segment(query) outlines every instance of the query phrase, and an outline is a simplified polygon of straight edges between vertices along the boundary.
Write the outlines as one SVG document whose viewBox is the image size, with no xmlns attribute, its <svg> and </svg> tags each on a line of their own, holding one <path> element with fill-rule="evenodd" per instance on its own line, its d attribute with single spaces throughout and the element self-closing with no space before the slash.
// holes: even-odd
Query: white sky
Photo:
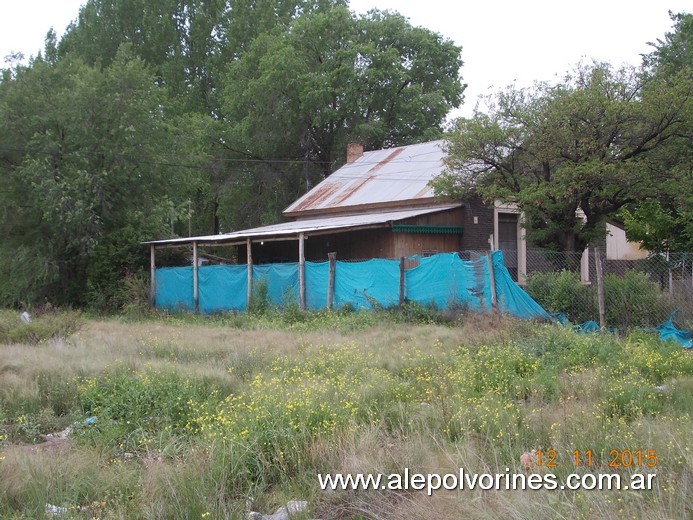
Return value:
<svg viewBox="0 0 693 520">
<path fill-rule="evenodd" d="M 350 0 L 352 10 L 362 14 L 372 8 L 396 10 L 408 18 L 413 25 L 425 27 L 437 32 L 461 45 L 464 64 L 461 73 L 468 86 L 464 105 L 456 114 L 469 115 L 478 96 L 515 83 L 519 86 L 529 86 L 536 80 L 557 80 L 581 60 L 597 59 L 608 61 L 617 66 L 624 63 L 639 64 L 640 54 L 649 52 L 648 41 L 655 41 L 672 27 L 668 12 L 693 12 L 693 0 L 488 0 Z M 12 52 L 23 52 L 27 58 L 42 49 L 46 32 L 53 27 L 60 37 L 67 25 L 78 16 L 79 8 L 87 0 L 18 0 L 5 3 L 0 21 L 0 60 Z"/>
</svg>

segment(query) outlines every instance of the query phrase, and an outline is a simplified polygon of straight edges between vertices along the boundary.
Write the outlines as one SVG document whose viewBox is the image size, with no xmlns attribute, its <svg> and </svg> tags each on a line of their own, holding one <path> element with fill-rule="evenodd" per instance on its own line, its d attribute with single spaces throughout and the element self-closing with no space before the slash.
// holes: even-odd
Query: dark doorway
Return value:
<svg viewBox="0 0 693 520">
<path fill-rule="evenodd" d="M 517 282 L 518 278 L 518 221 L 519 215 L 515 213 L 498 213 L 498 247 L 503 253 L 505 264 L 513 279 Z"/>
</svg>

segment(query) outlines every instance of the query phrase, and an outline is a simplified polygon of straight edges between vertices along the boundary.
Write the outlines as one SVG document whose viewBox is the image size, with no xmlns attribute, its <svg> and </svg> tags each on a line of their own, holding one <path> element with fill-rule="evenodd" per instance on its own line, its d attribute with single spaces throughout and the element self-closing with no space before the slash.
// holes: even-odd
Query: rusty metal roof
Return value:
<svg viewBox="0 0 693 520">
<path fill-rule="evenodd" d="M 299 232 L 308 235 L 331 231 L 340 232 L 354 228 L 373 227 L 383 227 L 395 222 L 418 216 L 447 210 L 459 207 L 461 203 L 452 203 L 450 204 L 440 204 L 432 206 L 391 211 L 378 211 L 339 216 L 334 216 L 318 218 L 307 218 L 292 222 L 288 222 L 243 230 L 226 234 L 157 240 L 142 243 L 157 245 L 183 245 L 195 242 L 202 244 L 221 244 L 242 243 L 247 239 L 256 240 L 273 238 L 290 240 L 298 238 Z"/>
<path fill-rule="evenodd" d="M 396 205 L 433 198 L 433 190 L 427 183 L 443 172 L 445 153 L 442 148 L 443 140 L 386 149 L 366 152 L 354 162 L 346 164 L 284 210 L 284 215 L 300 217 L 303 212 L 312 213 L 342 209 L 346 211 L 355 206 L 391 204 Z"/>
</svg>

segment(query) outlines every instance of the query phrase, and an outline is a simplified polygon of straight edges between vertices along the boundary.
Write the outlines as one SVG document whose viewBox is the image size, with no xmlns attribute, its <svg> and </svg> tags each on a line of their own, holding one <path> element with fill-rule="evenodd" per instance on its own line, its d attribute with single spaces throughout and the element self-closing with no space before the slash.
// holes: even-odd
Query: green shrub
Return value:
<svg viewBox="0 0 693 520">
<path fill-rule="evenodd" d="M 649 280 L 647 274 L 629 269 L 622 277 L 610 273 L 604 277 L 604 289 L 606 320 L 609 325 L 617 327 L 655 326 L 662 322 L 671 311 L 666 303 L 659 285 Z"/>
<path fill-rule="evenodd" d="M 215 405 L 219 393 L 210 382 L 204 379 L 191 380 L 180 376 L 174 369 L 162 370 L 147 369 L 143 371 L 128 370 L 122 367 L 117 367 L 106 372 L 102 376 L 83 379 L 79 389 L 79 396 L 84 413 L 98 418 L 93 436 L 101 433 L 115 437 L 127 438 L 131 449 L 136 450 L 143 446 L 147 447 L 150 442 L 162 432 L 168 434 L 191 434 L 197 431 L 195 420 L 201 408 Z"/>
<path fill-rule="evenodd" d="M 606 320 L 608 326 L 620 328 L 655 326 L 665 320 L 673 309 L 664 296 L 658 284 L 649 280 L 646 273 L 630 270 L 622 276 L 611 274 L 604 276 L 604 293 Z M 581 283 L 579 274 L 567 271 L 559 272 L 533 273 L 528 276 L 525 290 L 546 310 L 553 313 L 564 313 L 572 323 L 582 323 L 589 320 L 597 320 L 599 316 L 596 282 L 589 285 Z"/>
<path fill-rule="evenodd" d="M 257 315 L 263 315 L 269 310 L 270 306 L 268 280 L 263 278 L 258 280 L 253 280 L 251 297 L 248 308 L 249 313 Z"/>
<path fill-rule="evenodd" d="M 576 273 L 564 270 L 557 273 L 553 272 L 538 272 L 530 274 L 527 278 L 526 291 L 543 307 L 550 312 L 556 313 L 560 312 L 565 314 L 571 322 L 580 323 L 593 319 L 598 316 L 598 308 L 596 304 L 596 298 L 591 294 L 590 287 L 581 283 L 580 276 Z"/>
<path fill-rule="evenodd" d="M 51 311 L 34 314 L 30 323 L 24 323 L 17 312 L 8 310 L 0 312 L 0 343 L 18 343 L 37 344 L 52 338 L 67 338 L 77 331 L 82 323 L 82 317 L 78 312 L 70 311 Z"/>
<path fill-rule="evenodd" d="M 118 309 L 125 315 L 129 317 L 138 317 L 147 315 L 151 310 L 149 299 L 149 283 L 148 276 L 144 274 L 127 274 L 120 282 L 113 298 L 114 307 Z"/>
</svg>

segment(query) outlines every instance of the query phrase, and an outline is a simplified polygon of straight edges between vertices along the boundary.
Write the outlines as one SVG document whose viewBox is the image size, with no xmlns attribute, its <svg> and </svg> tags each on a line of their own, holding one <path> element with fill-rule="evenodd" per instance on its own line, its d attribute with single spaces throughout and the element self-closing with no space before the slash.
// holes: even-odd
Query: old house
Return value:
<svg viewBox="0 0 693 520">
<path fill-rule="evenodd" d="M 149 242 L 152 248 L 175 245 L 237 245 L 239 263 L 248 257 L 254 264 L 325 260 L 328 253 L 335 253 L 338 259 L 397 258 L 414 255 L 429 256 L 437 253 L 470 250 L 487 251 L 491 245 L 518 248 L 521 238 L 518 213 L 511 208 L 489 208 L 476 201 L 464 203 L 442 199 L 435 196 L 429 182 L 443 171 L 445 153 L 442 140 L 393 148 L 365 152 L 360 144 L 349 145 L 346 164 L 340 168 L 284 210 L 283 215 L 291 221 L 278 224 L 243 230 L 226 234 L 163 240 Z"/>
<path fill-rule="evenodd" d="M 523 282 L 527 271 L 527 243 L 524 229 L 521 225 L 521 213 L 514 205 L 497 202 L 489 207 L 476 198 L 463 203 L 436 197 L 429 182 L 443 172 L 445 154 L 443 141 L 434 141 L 387 149 L 364 151 L 361 144 L 351 144 L 347 151 L 347 163 L 285 209 L 283 215 L 290 221 L 225 234 L 151 241 L 152 259 L 155 248 L 168 246 L 233 245 L 237 247 L 237 261 L 259 264 L 326 260 L 328 253 L 335 253 L 338 259 L 398 258 L 415 255 L 430 256 L 437 253 L 458 251 L 468 255 L 493 249 L 504 250 L 506 264 L 514 279 Z M 606 243 L 608 259 L 625 259 L 624 252 L 642 256 L 636 245 L 626 241 L 622 230 L 610 224 Z M 585 255 L 583 272 L 587 272 L 587 260 Z"/>
</svg>

